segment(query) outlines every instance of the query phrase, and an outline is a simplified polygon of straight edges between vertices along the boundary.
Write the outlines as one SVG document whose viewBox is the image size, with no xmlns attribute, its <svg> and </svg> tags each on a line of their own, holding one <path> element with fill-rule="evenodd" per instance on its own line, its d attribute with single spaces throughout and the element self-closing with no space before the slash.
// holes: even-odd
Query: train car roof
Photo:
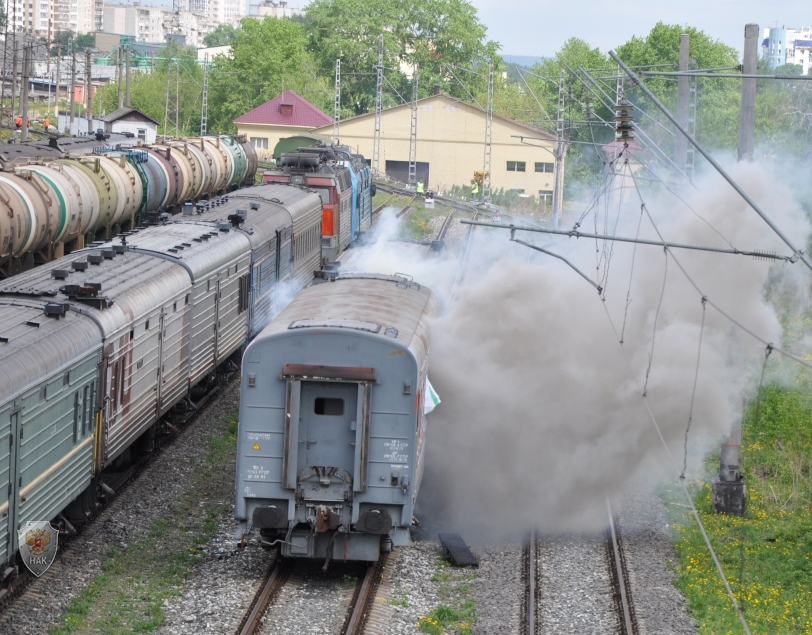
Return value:
<svg viewBox="0 0 812 635">
<path fill-rule="evenodd" d="M 300 293 L 256 338 L 257 343 L 300 329 L 314 328 L 334 330 L 338 332 L 354 329 L 361 335 L 390 337 L 400 342 L 414 353 L 419 365 L 426 359 L 430 344 L 430 336 L 427 318 L 439 316 L 439 303 L 429 288 L 399 276 L 386 276 L 374 274 L 351 274 L 337 277 L 333 280 L 313 284 Z"/>
<path fill-rule="evenodd" d="M 191 216 L 175 216 L 171 220 L 184 223 L 184 219 L 193 219 L 193 222 L 228 222 L 228 215 L 236 214 L 239 209 L 247 210 L 247 218 L 237 231 L 245 234 L 254 248 L 266 243 L 274 237 L 277 230 L 296 223 L 298 219 L 312 213 L 315 208 L 321 214 L 321 199 L 319 195 L 289 184 L 268 183 L 238 190 L 223 197 L 199 204 L 197 213 Z"/>
<path fill-rule="evenodd" d="M 0 298 L 0 404 L 4 402 L 64 368 L 101 345 L 101 334 L 95 323 L 71 311 L 59 318 L 45 316 L 43 311 L 44 303 L 33 299 Z"/>
<path fill-rule="evenodd" d="M 36 298 L 55 303 L 67 303 L 73 311 L 86 315 L 96 322 L 106 338 L 140 317 L 151 313 L 190 288 L 190 278 L 185 269 L 175 263 L 146 254 L 129 251 L 120 252 L 107 247 L 81 250 L 40 267 L 14 276 L 0 283 L 0 301 L 9 297 Z M 82 271 L 73 268 L 74 261 L 88 267 Z M 77 287 L 86 287 L 80 296 L 70 291 Z M 98 287 L 95 296 L 86 289 L 94 286 Z M 64 279 L 54 278 L 54 271 L 65 275 Z"/>
<path fill-rule="evenodd" d="M 96 148 L 112 149 L 120 147 L 124 150 L 128 150 L 135 146 L 138 140 L 119 134 L 110 134 L 108 139 L 100 141 L 93 136 L 63 137 L 42 141 L 6 144 L 0 145 L 0 159 L 4 164 L 23 159 L 36 160 L 58 159 L 68 154 L 80 155 L 91 154 Z"/>
<path fill-rule="evenodd" d="M 140 253 L 154 256 L 176 263 L 185 268 L 194 282 L 217 270 L 225 263 L 231 262 L 249 250 L 249 238 L 241 232 L 228 230 L 220 231 L 214 223 L 188 221 L 184 222 L 170 222 L 164 225 L 151 226 L 127 234 L 100 247 L 106 250 L 117 245 L 126 244 L 128 249 Z"/>
</svg>

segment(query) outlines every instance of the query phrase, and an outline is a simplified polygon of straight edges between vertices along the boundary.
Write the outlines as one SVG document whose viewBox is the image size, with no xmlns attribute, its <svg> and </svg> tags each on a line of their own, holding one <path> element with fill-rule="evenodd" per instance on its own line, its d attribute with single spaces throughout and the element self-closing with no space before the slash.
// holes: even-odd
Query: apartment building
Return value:
<svg viewBox="0 0 812 635">
<path fill-rule="evenodd" d="M 76 33 L 85 33 L 97 30 L 103 8 L 103 0 L 8 0 L 7 6 L 9 27 L 19 32 L 31 33 L 47 37 L 49 30 L 49 19 L 51 33 L 70 30 Z"/>
<path fill-rule="evenodd" d="M 173 11 L 169 8 L 151 6 L 107 4 L 104 8 L 103 31 L 113 33 L 135 37 L 138 42 L 165 42 L 167 34 L 173 34 Z M 181 11 L 178 16 L 178 27 L 180 35 L 184 37 L 186 44 L 197 47 L 202 46 L 202 39 L 217 26 L 209 22 L 206 18 L 187 11 Z"/>
<path fill-rule="evenodd" d="M 764 27 L 763 32 L 763 39 L 762 44 L 763 56 L 767 61 L 771 69 L 787 64 L 796 64 L 801 66 L 803 75 L 808 75 L 810 63 L 810 57 L 812 57 L 812 28 L 808 27 L 798 28 L 777 28 Z"/>
</svg>

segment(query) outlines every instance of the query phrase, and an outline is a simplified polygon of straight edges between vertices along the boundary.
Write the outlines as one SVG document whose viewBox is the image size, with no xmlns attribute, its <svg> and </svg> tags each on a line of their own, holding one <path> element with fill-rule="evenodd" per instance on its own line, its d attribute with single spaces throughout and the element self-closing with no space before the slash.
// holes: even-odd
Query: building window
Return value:
<svg viewBox="0 0 812 635">
<path fill-rule="evenodd" d="M 536 162 L 535 165 L 535 172 L 540 173 L 538 172 L 554 173 L 554 163 L 550 163 Z"/>
<path fill-rule="evenodd" d="M 250 137 L 250 141 L 252 145 L 256 148 L 261 149 L 268 149 L 268 138 Z"/>
<path fill-rule="evenodd" d="M 526 162 L 512 161 L 507 161 L 507 171 L 521 172 L 525 172 L 526 168 Z"/>
<path fill-rule="evenodd" d="M 137 137 L 139 140 L 146 141 L 146 129 L 141 128 L 137 128 Z"/>
<path fill-rule="evenodd" d="M 545 205 L 551 205 L 553 198 L 553 191 L 547 190 L 539 190 L 539 202 Z"/>
</svg>

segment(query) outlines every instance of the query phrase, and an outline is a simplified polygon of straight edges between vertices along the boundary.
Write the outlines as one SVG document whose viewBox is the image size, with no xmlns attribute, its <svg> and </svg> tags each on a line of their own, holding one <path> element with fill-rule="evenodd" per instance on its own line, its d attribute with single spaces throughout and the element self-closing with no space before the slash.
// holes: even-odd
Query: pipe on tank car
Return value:
<svg viewBox="0 0 812 635">
<path fill-rule="evenodd" d="M 243 185 L 253 185 L 255 180 L 255 175 L 258 168 L 258 155 L 252 143 L 246 140 L 246 141 L 240 144 L 246 156 L 247 165 L 245 174 L 242 181 Z"/>
<path fill-rule="evenodd" d="M 196 142 L 190 140 L 186 145 L 187 149 L 192 155 L 196 157 L 200 171 L 200 187 L 194 198 L 198 200 L 206 196 L 211 191 L 214 177 L 212 165 L 213 160 L 210 154 Z"/>
<path fill-rule="evenodd" d="M 82 202 L 82 213 L 80 225 L 80 233 L 85 234 L 89 231 L 94 231 L 99 222 L 101 203 L 98 192 L 92 180 L 77 166 L 69 162 L 55 161 L 48 166 L 62 173 L 75 187 Z"/>
<path fill-rule="evenodd" d="M 221 146 L 219 137 L 203 137 L 203 142 L 213 157 L 217 169 L 215 173 L 216 177 L 212 188 L 212 192 L 218 192 L 224 189 L 230 181 L 233 168 L 233 160 L 230 153 Z"/>
<path fill-rule="evenodd" d="M 101 168 L 101 159 L 97 158 L 69 158 L 59 160 L 81 171 L 98 193 L 99 203 L 99 214 L 95 225 L 91 226 L 89 231 L 96 232 L 111 225 L 113 217 L 115 216 L 118 205 L 118 193 L 113 186 L 108 175 Z"/>
<path fill-rule="evenodd" d="M 33 178 L 40 178 L 52 191 L 57 202 L 59 211 L 57 224 L 52 233 L 52 243 L 67 242 L 76 238 L 81 232 L 81 226 L 83 211 L 83 207 L 75 187 L 61 172 L 44 165 L 31 164 L 18 169 L 20 173 L 25 172 L 31 173 Z"/>
</svg>

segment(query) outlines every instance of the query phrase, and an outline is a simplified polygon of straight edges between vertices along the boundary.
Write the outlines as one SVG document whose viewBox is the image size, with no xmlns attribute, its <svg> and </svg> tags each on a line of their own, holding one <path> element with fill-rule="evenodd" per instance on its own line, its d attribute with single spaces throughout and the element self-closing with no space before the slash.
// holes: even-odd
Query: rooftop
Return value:
<svg viewBox="0 0 812 635">
<path fill-rule="evenodd" d="M 332 124 L 333 119 L 325 113 L 293 91 L 288 91 L 263 104 L 234 120 L 234 123 L 293 126 L 299 126 L 309 128 L 314 128 Z"/>
</svg>

